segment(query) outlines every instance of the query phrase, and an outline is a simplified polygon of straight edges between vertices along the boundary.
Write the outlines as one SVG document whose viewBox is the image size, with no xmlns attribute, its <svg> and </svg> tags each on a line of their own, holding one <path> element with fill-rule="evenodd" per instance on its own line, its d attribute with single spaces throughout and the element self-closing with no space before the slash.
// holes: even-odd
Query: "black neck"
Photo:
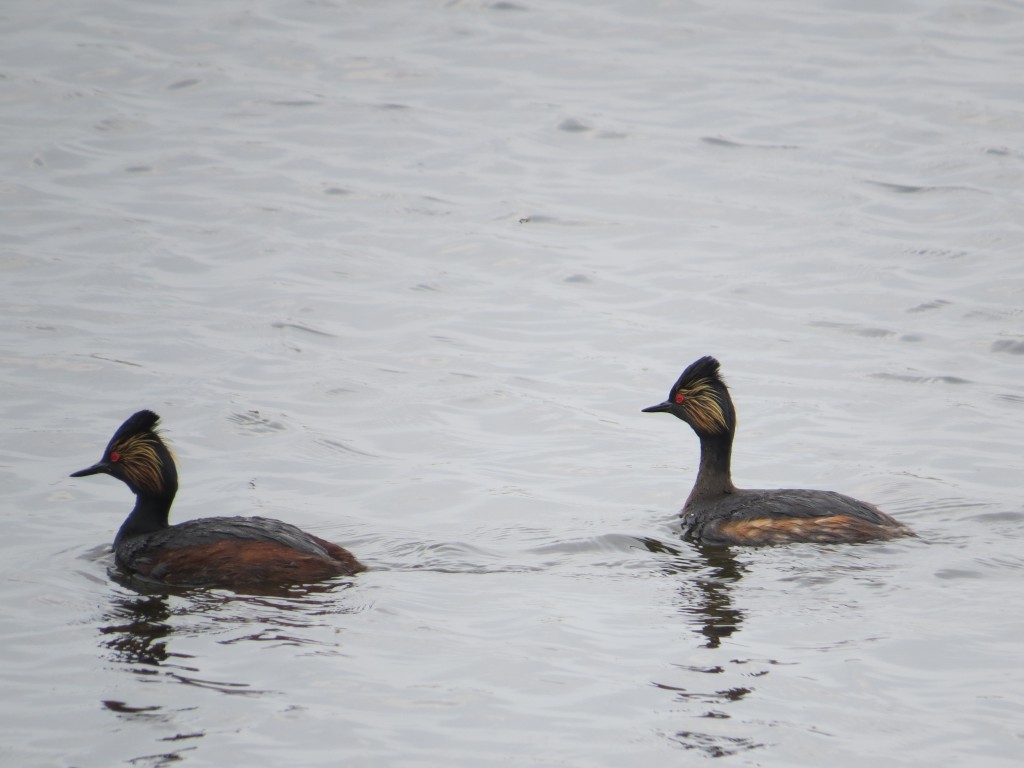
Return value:
<svg viewBox="0 0 1024 768">
<path fill-rule="evenodd" d="M 699 469 L 695 483 L 687 502 L 712 498 L 727 494 L 734 493 L 736 489 L 731 480 L 731 452 L 733 440 L 733 431 L 718 435 L 700 435 L 701 452 Z"/>
<path fill-rule="evenodd" d="M 157 495 L 137 495 L 134 509 L 122 525 L 115 538 L 115 546 L 125 539 L 130 537 L 154 532 L 169 527 L 169 511 L 175 495 L 175 488 L 169 492 Z"/>
</svg>

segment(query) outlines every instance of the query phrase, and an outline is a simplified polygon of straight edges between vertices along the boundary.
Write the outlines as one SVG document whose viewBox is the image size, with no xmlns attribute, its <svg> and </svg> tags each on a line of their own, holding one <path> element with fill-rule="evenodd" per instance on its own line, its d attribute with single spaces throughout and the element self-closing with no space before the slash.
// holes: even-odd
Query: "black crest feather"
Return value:
<svg viewBox="0 0 1024 768">
<path fill-rule="evenodd" d="M 155 431 L 155 428 L 159 421 L 160 417 L 150 410 L 140 410 L 128 418 L 117 430 L 111 440 L 111 444 L 119 442 L 126 438 L 131 436 Z"/>
<path fill-rule="evenodd" d="M 685 369 L 676 383 L 672 388 L 671 392 L 674 393 L 680 389 L 687 388 L 697 381 L 704 379 L 709 379 L 721 381 L 721 377 L 719 373 L 720 364 L 718 360 L 711 356 L 704 356 L 694 362 Z"/>
</svg>

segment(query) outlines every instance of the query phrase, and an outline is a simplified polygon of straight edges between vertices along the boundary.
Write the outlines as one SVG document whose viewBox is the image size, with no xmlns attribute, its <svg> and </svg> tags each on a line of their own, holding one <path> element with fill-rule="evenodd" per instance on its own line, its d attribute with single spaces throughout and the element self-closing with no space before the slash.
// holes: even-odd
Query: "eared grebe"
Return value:
<svg viewBox="0 0 1024 768">
<path fill-rule="evenodd" d="M 757 545 L 796 542 L 856 542 L 913 535 L 912 531 L 872 505 L 834 492 L 814 490 L 747 490 L 735 488 L 731 479 L 731 452 L 736 426 L 735 410 L 728 390 L 719 373 L 719 362 L 712 357 L 703 357 L 687 367 L 670 391 L 668 400 L 642 411 L 670 413 L 689 424 L 700 439 L 701 451 L 699 468 L 695 484 L 681 512 L 685 534 L 697 542 L 715 545 Z"/>
<path fill-rule="evenodd" d="M 158 415 L 145 409 L 129 417 L 113 435 L 99 463 L 70 475 L 76 477 L 104 473 L 123 481 L 136 495 L 136 504 L 114 539 L 116 564 L 127 577 L 177 586 L 216 586 L 237 587 L 308 583 L 336 576 L 351 575 L 366 569 L 345 549 L 278 520 L 256 517 L 217 517 L 194 520 L 170 526 L 167 518 L 178 487 L 174 458 L 156 430 Z"/>
</svg>

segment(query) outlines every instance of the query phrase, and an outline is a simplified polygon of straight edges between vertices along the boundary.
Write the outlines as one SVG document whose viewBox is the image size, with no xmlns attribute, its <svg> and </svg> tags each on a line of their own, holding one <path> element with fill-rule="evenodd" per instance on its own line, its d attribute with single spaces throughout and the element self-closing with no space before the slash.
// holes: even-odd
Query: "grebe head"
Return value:
<svg viewBox="0 0 1024 768">
<path fill-rule="evenodd" d="M 667 400 L 657 405 L 646 408 L 642 412 L 668 412 L 688 423 L 699 436 L 723 435 L 733 431 L 736 423 L 735 411 L 725 384 L 719 373 L 719 362 L 713 357 L 705 356 L 688 366 L 671 389 Z"/>
<path fill-rule="evenodd" d="M 102 473 L 110 475 L 126 483 L 136 495 L 149 497 L 175 493 L 177 489 L 177 473 L 171 453 L 155 429 L 160 417 L 149 410 L 142 410 L 129 417 L 117 430 L 108 444 L 100 461 L 85 469 L 72 473 L 70 477 L 79 477 Z"/>
</svg>

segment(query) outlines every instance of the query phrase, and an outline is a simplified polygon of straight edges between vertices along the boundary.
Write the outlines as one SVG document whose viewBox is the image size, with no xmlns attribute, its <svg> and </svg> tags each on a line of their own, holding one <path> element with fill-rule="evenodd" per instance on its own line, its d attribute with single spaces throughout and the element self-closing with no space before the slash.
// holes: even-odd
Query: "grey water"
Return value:
<svg viewBox="0 0 1024 768">
<path fill-rule="evenodd" d="M 1024 411 L 1024 195 L 1024 7 L 1015 2 L 625 2 L 621 0 L 393 2 L 238 0 L 7 2 L 0 13 L 0 402 L 4 439 L 0 449 L 0 764 L 7 766 L 574 766 L 726 764 L 768 766 L 1018 766 L 1024 756 L 1024 526 L 1020 474 Z M 275 516 L 348 546 L 372 570 L 321 589 L 257 596 L 219 590 L 141 595 L 111 580 L 109 544 L 133 500 L 113 479 L 66 477 L 96 460 L 117 424 L 143 406 L 161 414 L 182 478 L 174 519 L 236 513 Z M 698 442 L 682 422 L 639 412 L 662 399 L 684 365 L 707 353 L 720 358 L 740 415 L 733 474 L 739 486 L 828 488 L 871 501 L 915 529 L 919 538 L 876 544 L 703 551 L 680 539 L 675 517 L 696 473 Z"/>
</svg>

